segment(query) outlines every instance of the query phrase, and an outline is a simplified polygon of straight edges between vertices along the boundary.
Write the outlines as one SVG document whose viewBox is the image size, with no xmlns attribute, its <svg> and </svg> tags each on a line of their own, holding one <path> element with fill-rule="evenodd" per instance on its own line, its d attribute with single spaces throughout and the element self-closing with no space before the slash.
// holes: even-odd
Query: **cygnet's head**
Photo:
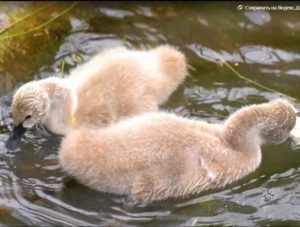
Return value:
<svg viewBox="0 0 300 227">
<path fill-rule="evenodd" d="M 42 118 L 48 113 L 50 106 L 49 99 L 47 94 L 44 89 L 40 85 L 40 83 L 36 81 L 32 81 L 25 84 L 17 90 L 13 98 L 12 107 L 12 116 L 14 121 L 14 125 L 17 126 L 21 124 L 25 128 L 30 128 L 41 121 Z"/>
<path fill-rule="evenodd" d="M 296 109 L 287 101 L 283 99 L 277 99 L 266 104 L 266 117 L 262 118 L 260 126 L 261 137 L 265 143 L 271 143 L 278 144 L 284 142 L 289 136 L 290 132 L 294 127 L 296 123 Z"/>
<path fill-rule="evenodd" d="M 14 123 L 14 128 L 12 134 L 7 142 L 7 146 L 9 146 L 20 141 L 26 129 L 28 129 L 39 123 L 44 116 L 48 113 L 50 106 L 49 99 L 47 94 L 37 81 L 33 81 L 25 84 L 18 89 L 13 98 L 12 107 L 12 115 Z"/>
</svg>

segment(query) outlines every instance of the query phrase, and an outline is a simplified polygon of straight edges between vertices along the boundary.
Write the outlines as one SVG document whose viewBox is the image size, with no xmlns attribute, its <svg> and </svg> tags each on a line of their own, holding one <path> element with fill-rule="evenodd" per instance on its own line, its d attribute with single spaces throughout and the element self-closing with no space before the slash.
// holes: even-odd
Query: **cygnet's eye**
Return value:
<svg viewBox="0 0 300 227">
<path fill-rule="evenodd" d="M 25 118 L 25 120 L 32 118 L 31 117 L 31 115 L 27 115 Z"/>
</svg>

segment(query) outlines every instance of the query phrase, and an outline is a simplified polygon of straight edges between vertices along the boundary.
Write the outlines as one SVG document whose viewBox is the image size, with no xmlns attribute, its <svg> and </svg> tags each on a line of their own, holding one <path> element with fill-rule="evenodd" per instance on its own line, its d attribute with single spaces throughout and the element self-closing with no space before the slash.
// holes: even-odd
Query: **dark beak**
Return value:
<svg viewBox="0 0 300 227">
<path fill-rule="evenodd" d="M 6 148 L 12 150 L 16 149 L 20 144 L 20 142 L 22 138 L 25 133 L 26 129 L 23 127 L 22 123 L 17 126 L 14 127 L 12 132 L 6 143 Z"/>
</svg>

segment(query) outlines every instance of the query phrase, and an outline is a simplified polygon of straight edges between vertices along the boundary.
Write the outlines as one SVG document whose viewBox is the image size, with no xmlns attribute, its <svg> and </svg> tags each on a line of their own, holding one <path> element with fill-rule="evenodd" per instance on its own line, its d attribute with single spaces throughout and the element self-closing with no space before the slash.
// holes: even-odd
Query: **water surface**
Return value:
<svg viewBox="0 0 300 227">
<path fill-rule="evenodd" d="M 4 225 L 105 225 L 207 225 L 286 225 L 295 226 L 300 225 L 300 157 L 299 148 L 293 146 L 290 140 L 278 146 L 263 146 L 263 157 L 261 165 L 256 171 L 243 179 L 222 189 L 212 190 L 184 199 L 155 202 L 145 207 L 139 207 L 129 212 L 123 206 L 123 197 L 94 191 L 65 176 L 58 164 L 57 153 L 61 138 L 39 127 L 27 132 L 20 149 L 9 152 L 4 146 L 11 126 L 10 107 L 12 96 L 16 89 L 26 82 L 51 76 L 64 77 L 73 68 L 89 59 L 97 52 L 108 47 L 123 46 L 134 48 L 148 48 L 167 43 L 177 47 L 187 56 L 190 75 L 162 108 L 182 116 L 193 117 L 213 123 L 219 123 L 236 110 L 245 105 L 264 102 L 280 97 L 278 93 L 265 90 L 237 77 L 233 72 L 220 63 L 220 58 L 224 59 L 243 75 L 259 83 L 299 99 L 300 77 L 300 32 L 299 11 L 265 11 L 237 10 L 238 4 L 233 2 L 196 3 L 190 2 L 173 3 L 169 2 L 137 3 L 112 2 L 79 2 L 65 15 L 43 28 L 26 35 L 1 41 L 0 54 L 0 223 Z M 15 20 L 49 3 L 24 3 L 2 3 L 0 13 L 0 28 Z M 0 36 L 13 34 L 26 29 L 30 29 L 54 17 L 72 4 L 72 2 L 57 4 L 19 24 Z M 288 4 L 276 2 L 275 6 Z M 243 2 L 243 6 L 255 4 Z M 300 111 L 299 103 L 295 104 Z"/>
</svg>

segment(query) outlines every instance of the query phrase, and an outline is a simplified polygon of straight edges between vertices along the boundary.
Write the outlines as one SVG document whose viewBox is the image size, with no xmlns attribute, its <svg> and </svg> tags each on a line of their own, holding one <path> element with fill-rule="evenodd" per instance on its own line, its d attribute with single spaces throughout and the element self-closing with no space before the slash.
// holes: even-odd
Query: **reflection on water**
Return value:
<svg viewBox="0 0 300 227">
<path fill-rule="evenodd" d="M 49 25 L 48 36 L 28 36 L 24 41 L 14 40 L 20 48 L 10 46 L 1 52 L 0 71 L 0 223 L 7 225 L 80 225 L 84 226 L 101 225 L 105 226 L 120 225 L 180 225 L 185 226 L 207 224 L 218 225 L 300 225 L 300 171 L 299 167 L 300 161 L 299 147 L 291 140 L 281 145 L 263 147 L 263 160 L 259 169 L 243 179 L 222 189 L 213 190 L 179 200 L 169 200 L 151 203 L 144 207 L 136 207 L 129 210 L 124 207 L 123 197 L 94 191 L 65 176 L 58 165 L 57 154 L 61 138 L 49 132 L 44 127 L 38 127 L 26 133 L 20 149 L 13 151 L 6 150 L 4 145 L 11 127 L 10 107 L 12 95 L 17 88 L 29 80 L 56 76 L 61 77 L 67 75 L 70 70 L 102 49 L 122 45 L 134 48 L 150 47 L 164 43 L 169 43 L 180 48 L 186 54 L 189 63 L 190 75 L 185 82 L 162 108 L 182 116 L 192 117 L 215 123 L 221 122 L 230 114 L 242 106 L 254 103 L 259 103 L 279 97 L 278 94 L 263 90 L 237 77 L 221 64 L 222 60 L 229 62 L 241 73 L 255 81 L 299 99 L 300 74 L 299 20 L 298 14 L 293 12 L 259 11 L 237 11 L 237 3 L 213 3 L 147 3 L 93 2 L 88 4 L 81 2 L 56 24 Z M 12 4 L 4 4 L 0 12 L 0 25 L 5 25 L 13 10 L 24 9 L 26 12 L 38 7 L 38 4 L 24 4 L 16 7 Z M 63 4 L 50 10 L 54 14 L 62 10 Z M 300 106 L 296 104 L 298 111 Z"/>
<path fill-rule="evenodd" d="M 263 25 L 271 21 L 271 15 L 267 11 L 261 10 L 259 11 L 248 11 L 243 14 L 252 22 L 257 25 Z"/>
</svg>

